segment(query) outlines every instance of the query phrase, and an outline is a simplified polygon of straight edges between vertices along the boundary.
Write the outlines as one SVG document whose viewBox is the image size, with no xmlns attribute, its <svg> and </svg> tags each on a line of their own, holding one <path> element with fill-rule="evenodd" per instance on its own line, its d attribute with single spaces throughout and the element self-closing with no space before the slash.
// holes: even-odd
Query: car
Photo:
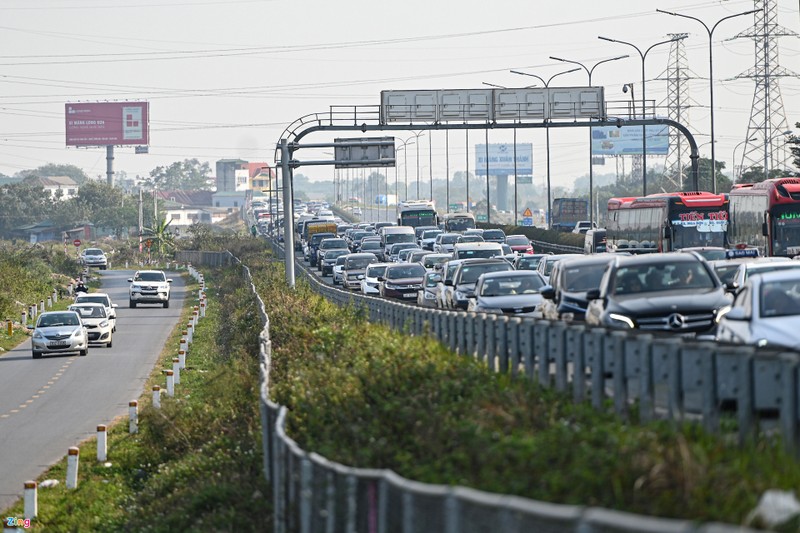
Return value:
<svg viewBox="0 0 800 533">
<path fill-rule="evenodd" d="M 360 289 L 362 280 L 364 279 L 367 267 L 371 264 L 378 262 L 378 257 L 371 253 L 346 254 L 342 274 L 344 288 L 356 290 Z"/>
<path fill-rule="evenodd" d="M 800 268 L 800 264 L 784 257 L 764 257 L 741 263 L 733 277 L 733 281 L 728 285 L 728 289 L 736 294 L 744 285 L 750 276 L 778 270 L 790 269 L 792 270 Z"/>
<path fill-rule="evenodd" d="M 113 338 L 112 323 L 107 315 L 105 306 L 100 303 L 72 303 L 68 309 L 79 314 L 87 332 L 89 343 L 97 343 L 102 344 L 109 348 L 112 348 Z"/>
<path fill-rule="evenodd" d="M 410 242 L 406 243 L 399 243 L 391 245 L 385 259 L 388 262 L 399 262 L 399 255 L 400 251 L 405 250 L 412 249 L 416 250 L 420 248 L 415 244 L 417 243 Z"/>
<path fill-rule="evenodd" d="M 77 353 L 81 356 L 87 356 L 89 345 L 88 333 L 78 313 L 71 310 L 64 311 L 52 311 L 41 313 L 36 320 L 31 339 L 33 359 L 40 359 L 44 354 L 61 353 Z"/>
<path fill-rule="evenodd" d="M 428 250 L 413 250 L 408 254 L 406 258 L 406 262 L 412 262 L 412 263 L 416 262 L 421 263 L 424 257 L 431 254 Z"/>
<path fill-rule="evenodd" d="M 607 265 L 614 259 L 615 255 L 606 253 L 589 255 L 563 259 L 555 263 L 547 284 L 541 291 L 543 298 L 541 306 L 542 317 L 551 320 L 583 320 L 588 302 L 586 295 L 588 291 L 599 287 Z"/>
<path fill-rule="evenodd" d="M 478 228 L 471 228 L 473 229 L 468 229 L 463 232 L 462 235 L 467 235 L 467 236 L 471 235 L 475 235 L 482 236 L 484 231 L 484 229 Z"/>
<path fill-rule="evenodd" d="M 607 232 L 605 228 L 596 228 L 587 230 L 584 235 L 584 253 L 587 254 L 602 253 L 607 251 Z"/>
<path fill-rule="evenodd" d="M 417 304 L 422 307 L 438 307 L 438 302 L 441 298 L 440 293 L 442 286 L 442 275 L 438 272 L 427 271 L 424 277 L 422 289 L 417 292 Z"/>
<path fill-rule="evenodd" d="M 365 272 L 364 278 L 361 281 L 361 290 L 362 294 L 367 295 L 379 296 L 380 292 L 379 287 L 380 283 L 379 278 L 383 277 L 386 267 L 390 265 L 390 263 L 381 262 L 379 263 L 373 263 L 368 266 Z"/>
<path fill-rule="evenodd" d="M 699 254 L 691 253 L 669 252 L 665 253 L 615 257 L 608 265 L 599 288 L 588 291 L 586 297 L 589 302 L 586 311 L 585 320 L 587 325 L 629 330 L 636 329 L 648 332 L 686 335 L 713 335 L 718 318 L 730 304 L 732 300 L 710 265 Z"/>
<path fill-rule="evenodd" d="M 132 278 L 128 278 L 129 285 L 129 308 L 136 308 L 139 303 L 153 303 L 160 304 L 165 308 L 169 308 L 170 296 L 170 285 L 173 280 L 167 277 L 163 271 L 159 270 L 142 270 L 136 272 Z"/>
<path fill-rule="evenodd" d="M 343 275 L 345 259 L 346 255 L 342 255 L 336 258 L 336 262 L 333 267 L 332 274 L 332 284 L 337 285 L 343 282 L 344 278 Z"/>
<path fill-rule="evenodd" d="M 549 254 L 544 256 L 537 265 L 537 269 L 548 284 L 549 282 L 549 277 L 556 262 L 564 258 L 577 257 L 582 257 L 582 254 Z"/>
<path fill-rule="evenodd" d="M 485 229 L 482 235 L 485 242 L 494 242 L 502 244 L 506 243 L 506 236 L 505 232 L 501 229 Z"/>
<path fill-rule="evenodd" d="M 454 245 L 453 253 L 453 257 L 457 259 L 489 258 L 498 257 L 502 257 L 504 254 L 502 247 L 499 243 L 487 242 L 475 242 L 469 243 L 459 242 Z"/>
<path fill-rule="evenodd" d="M 439 307 L 445 309 L 449 309 L 452 301 L 452 293 L 454 289 L 452 282 L 452 280 L 459 267 L 465 260 L 463 259 L 450 259 L 442 265 L 442 276 L 441 287 L 439 292 L 441 300 L 439 303 Z"/>
<path fill-rule="evenodd" d="M 315 263 L 311 266 L 317 266 L 321 271 L 323 258 L 326 253 L 331 250 L 342 250 L 349 254 L 350 251 L 344 238 L 332 237 L 334 238 L 326 238 L 321 240 L 317 248 L 317 254 Z"/>
<path fill-rule="evenodd" d="M 727 259 L 729 257 L 727 249 L 722 247 L 707 246 L 707 247 L 699 246 L 701 247 L 689 247 L 678 250 L 679 252 L 686 253 L 694 252 L 696 253 L 708 261 L 721 260 Z"/>
<path fill-rule="evenodd" d="M 480 235 L 474 234 L 464 234 L 457 239 L 456 244 L 465 243 L 472 243 L 485 242 L 484 238 Z"/>
<path fill-rule="evenodd" d="M 426 272 L 424 267 L 418 263 L 397 263 L 387 267 L 383 276 L 379 278 L 380 282 L 379 290 L 382 297 L 387 298 L 395 298 L 403 300 L 416 299 L 417 293 L 422 287 L 424 276 Z"/>
<path fill-rule="evenodd" d="M 102 270 L 106 270 L 108 267 L 108 260 L 104 251 L 99 248 L 85 248 L 81 254 L 80 260 L 83 265 L 87 267 L 96 267 Z"/>
<path fill-rule="evenodd" d="M 585 234 L 588 230 L 597 228 L 597 225 L 593 222 L 587 220 L 577 221 L 571 233 L 580 234 Z"/>
<path fill-rule="evenodd" d="M 800 320 L 800 270 L 778 270 L 750 277 L 739 293 L 730 309 L 719 317 L 716 335 L 716 340 L 722 342 L 793 349 L 800 350 L 800 328 L 796 328 Z"/>
<path fill-rule="evenodd" d="M 322 240 L 328 238 L 335 238 L 335 233 L 331 232 L 321 232 L 317 233 L 314 233 L 304 247 L 304 257 L 309 263 L 311 267 L 316 266 L 317 254 L 317 248 Z"/>
<path fill-rule="evenodd" d="M 320 263 L 320 275 L 323 277 L 333 274 L 333 268 L 336 263 L 337 258 L 344 255 L 350 254 L 350 249 L 333 249 L 325 252 L 321 262 Z"/>
<path fill-rule="evenodd" d="M 416 262 L 414 261 L 410 261 L 410 257 L 414 252 L 418 252 L 423 254 L 427 253 L 426 251 L 418 248 L 407 248 L 399 251 L 397 255 L 397 262 Z"/>
<path fill-rule="evenodd" d="M 525 255 L 519 255 L 515 260 L 514 266 L 516 270 L 537 270 L 539 264 L 542 259 L 549 254 L 527 254 Z"/>
<path fill-rule="evenodd" d="M 518 254 L 533 254 L 534 250 L 530 240 L 524 235 L 513 234 L 506 236 L 505 243 L 510 246 L 512 250 Z"/>
<path fill-rule="evenodd" d="M 112 302 L 110 295 L 106 293 L 93 292 L 91 293 L 80 293 L 76 295 L 73 303 L 77 304 L 90 303 L 100 303 L 105 307 L 106 315 L 111 322 L 112 332 L 116 332 L 116 310 L 119 306 Z"/>
<path fill-rule="evenodd" d="M 428 253 L 422 258 L 421 262 L 426 269 L 430 271 L 434 270 L 441 271 L 444 264 L 452 258 L 452 254 L 446 254 Z"/>
<path fill-rule="evenodd" d="M 484 273 L 479 277 L 475 289 L 475 298 L 468 303 L 468 310 L 474 312 L 537 317 L 539 316 L 538 308 L 543 300 L 541 289 L 545 286 L 544 281 L 539 273 L 534 271 L 525 270 Z"/>
<path fill-rule="evenodd" d="M 361 253 L 370 253 L 375 255 L 379 260 L 383 260 L 383 247 L 380 241 L 379 237 L 370 237 L 362 240 L 361 244 L 359 249 Z"/>
<path fill-rule="evenodd" d="M 475 298 L 475 288 L 480 275 L 491 272 L 497 272 L 514 271 L 513 266 L 500 257 L 499 259 L 469 259 L 460 264 L 451 280 L 445 280 L 445 282 L 453 287 L 453 291 L 447 295 L 451 298 L 449 308 L 467 310 L 470 299 Z"/>
<path fill-rule="evenodd" d="M 461 234 L 457 233 L 440 233 L 436 238 L 434 242 L 433 249 L 433 253 L 453 253 L 454 246 Z"/>
<path fill-rule="evenodd" d="M 502 249 L 502 253 L 501 257 L 513 265 L 517 255 L 509 245 L 502 243 L 500 245 Z"/>
<path fill-rule="evenodd" d="M 432 253 L 437 236 L 443 233 L 443 231 L 439 229 L 435 228 L 433 229 L 428 229 L 422 232 L 418 242 L 420 247 L 424 250 L 431 251 Z"/>
</svg>

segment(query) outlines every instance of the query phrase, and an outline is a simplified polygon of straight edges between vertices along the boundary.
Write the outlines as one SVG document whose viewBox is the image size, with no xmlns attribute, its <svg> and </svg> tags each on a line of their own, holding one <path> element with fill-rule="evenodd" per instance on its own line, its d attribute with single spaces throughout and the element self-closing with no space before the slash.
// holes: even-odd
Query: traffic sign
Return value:
<svg viewBox="0 0 800 533">
<path fill-rule="evenodd" d="M 533 216 L 532 212 L 530 208 L 526 208 L 524 212 L 523 213 L 523 217 L 524 217 L 528 218 Z"/>
<path fill-rule="evenodd" d="M 148 239 L 145 244 L 148 249 L 151 248 L 152 244 L 152 240 L 150 239 Z"/>
<path fill-rule="evenodd" d="M 526 226 L 530 227 L 533 226 L 533 218 L 531 217 L 523 217 L 522 222 L 522 226 Z"/>
<path fill-rule="evenodd" d="M 73 240 L 73 245 L 76 247 L 80 247 L 81 245 L 81 241 L 80 239 L 77 239 Z"/>
</svg>

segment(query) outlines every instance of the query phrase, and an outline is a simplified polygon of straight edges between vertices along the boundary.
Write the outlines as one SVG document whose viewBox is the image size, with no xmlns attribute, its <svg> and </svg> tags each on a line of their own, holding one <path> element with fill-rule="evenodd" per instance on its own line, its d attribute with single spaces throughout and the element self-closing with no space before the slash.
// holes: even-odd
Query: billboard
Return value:
<svg viewBox="0 0 800 533">
<path fill-rule="evenodd" d="M 93 103 L 65 103 L 66 146 L 146 145 L 149 143 L 149 115 L 147 102 L 97 102 Z"/>
<path fill-rule="evenodd" d="M 592 155 L 606 155 L 610 156 L 621 155 L 642 155 L 642 126 L 624 126 L 620 128 L 613 126 L 591 127 L 592 148 Z M 648 155 L 667 155 L 669 147 L 669 125 L 647 125 L 646 130 L 646 147 Z"/>
<path fill-rule="evenodd" d="M 489 175 L 496 176 L 515 175 L 514 154 L 514 143 L 509 143 L 488 144 L 488 161 Z M 529 143 L 517 143 L 516 148 L 516 176 L 532 175 L 533 144 Z M 487 164 L 487 153 L 485 144 L 476 144 L 475 149 L 475 176 L 486 176 Z"/>
</svg>

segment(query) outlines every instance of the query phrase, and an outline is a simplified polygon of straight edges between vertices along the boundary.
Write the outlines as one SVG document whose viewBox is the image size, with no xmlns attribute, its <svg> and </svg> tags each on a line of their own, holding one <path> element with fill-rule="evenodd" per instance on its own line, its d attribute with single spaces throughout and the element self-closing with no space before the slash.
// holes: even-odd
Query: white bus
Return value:
<svg viewBox="0 0 800 533">
<path fill-rule="evenodd" d="M 438 226 L 439 221 L 434 202 L 422 200 L 423 201 L 412 201 L 402 202 L 399 207 L 398 216 L 398 226 L 409 226 L 414 228 L 422 226 Z"/>
</svg>

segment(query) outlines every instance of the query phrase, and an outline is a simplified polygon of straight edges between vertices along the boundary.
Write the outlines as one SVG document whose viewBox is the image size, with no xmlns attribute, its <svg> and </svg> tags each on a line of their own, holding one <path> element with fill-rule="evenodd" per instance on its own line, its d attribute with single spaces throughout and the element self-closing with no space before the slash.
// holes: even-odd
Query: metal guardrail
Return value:
<svg viewBox="0 0 800 533">
<path fill-rule="evenodd" d="M 514 496 L 495 494 L 462 487 L 426 484 L 406 479 L 389 470 L 351 468 L 302 449 L 285 432 L 287 409 L 269 400 L 271 347 L 269 318 L 246 266 L 242 266 L 243 274 L 256 298 L 264 327 L 259 337 L 261 374 L 260 407 L 263 431 L 264 476 L 273 488 L 275 531 L 326 532 L 415 533 L 419 532 L 478 533 L 498 529 L 506 533 L 528 532 L 623 533 L 744 533 L 755 530 L 720 523 L 697 524 L 687 520 L 657 518 L 598 508 L 547 503 Z M 589 339 L 567 336 L 568 327 L 541 328 L 518 319 L 500 320 L 478 316 L 490 326 L 477 330 L 474 317 L 452 312 L 411 313 L 413 307 L 371 298 L 360 298 L 353 294 L 323 286 L 311 277 L 310 281 L 319 291 L 342 304 L 363 306 L 371 315 L 418 334 L 429 332 L 464 354 L 476 353 L 466 349 L 479 339 L 477 353 L 486 352 L 484 359 L 495 369 L 512 372 L 536 368 L 536 356 L 554 348 L 556 373 L 550 373 L 551 364 L 543 366 L 535 376 L 562 389 L 567 387 L 566 364 L 570 358 L 580 367 L 582 344 L 590 344 L 593 358 L 589 366 L 600 375 L 606 351 L 623 354 L 613 358 L 614 375 L 628 376 L 627 362 L 641 361 L 649 336 L 638 338 L 629 348 L 625 335 L 591 332 Z M 504 323 L 513 324 L 521 333 L 502 336 Z M 581 398 L 586 389 L 578 386 L 583 380 L 573 381 L 576 398 Z M 666 360 L 675 363 L 683 360 L 670 351 Z M 594 403 L 597 388 L 593 377 L 591 390 Z M 668 344 L 680 354 L 680 343 L 672 342 Z M 220 263 L 224 260 L 203 256 L 203 260 Z M 677 408 L 682 404 L 679 398 L 674 398 Z M 470 337 L 469 345 L 459 337 Z M 228 261 L 239 261 L 227 254 Z"/>
</svg>

